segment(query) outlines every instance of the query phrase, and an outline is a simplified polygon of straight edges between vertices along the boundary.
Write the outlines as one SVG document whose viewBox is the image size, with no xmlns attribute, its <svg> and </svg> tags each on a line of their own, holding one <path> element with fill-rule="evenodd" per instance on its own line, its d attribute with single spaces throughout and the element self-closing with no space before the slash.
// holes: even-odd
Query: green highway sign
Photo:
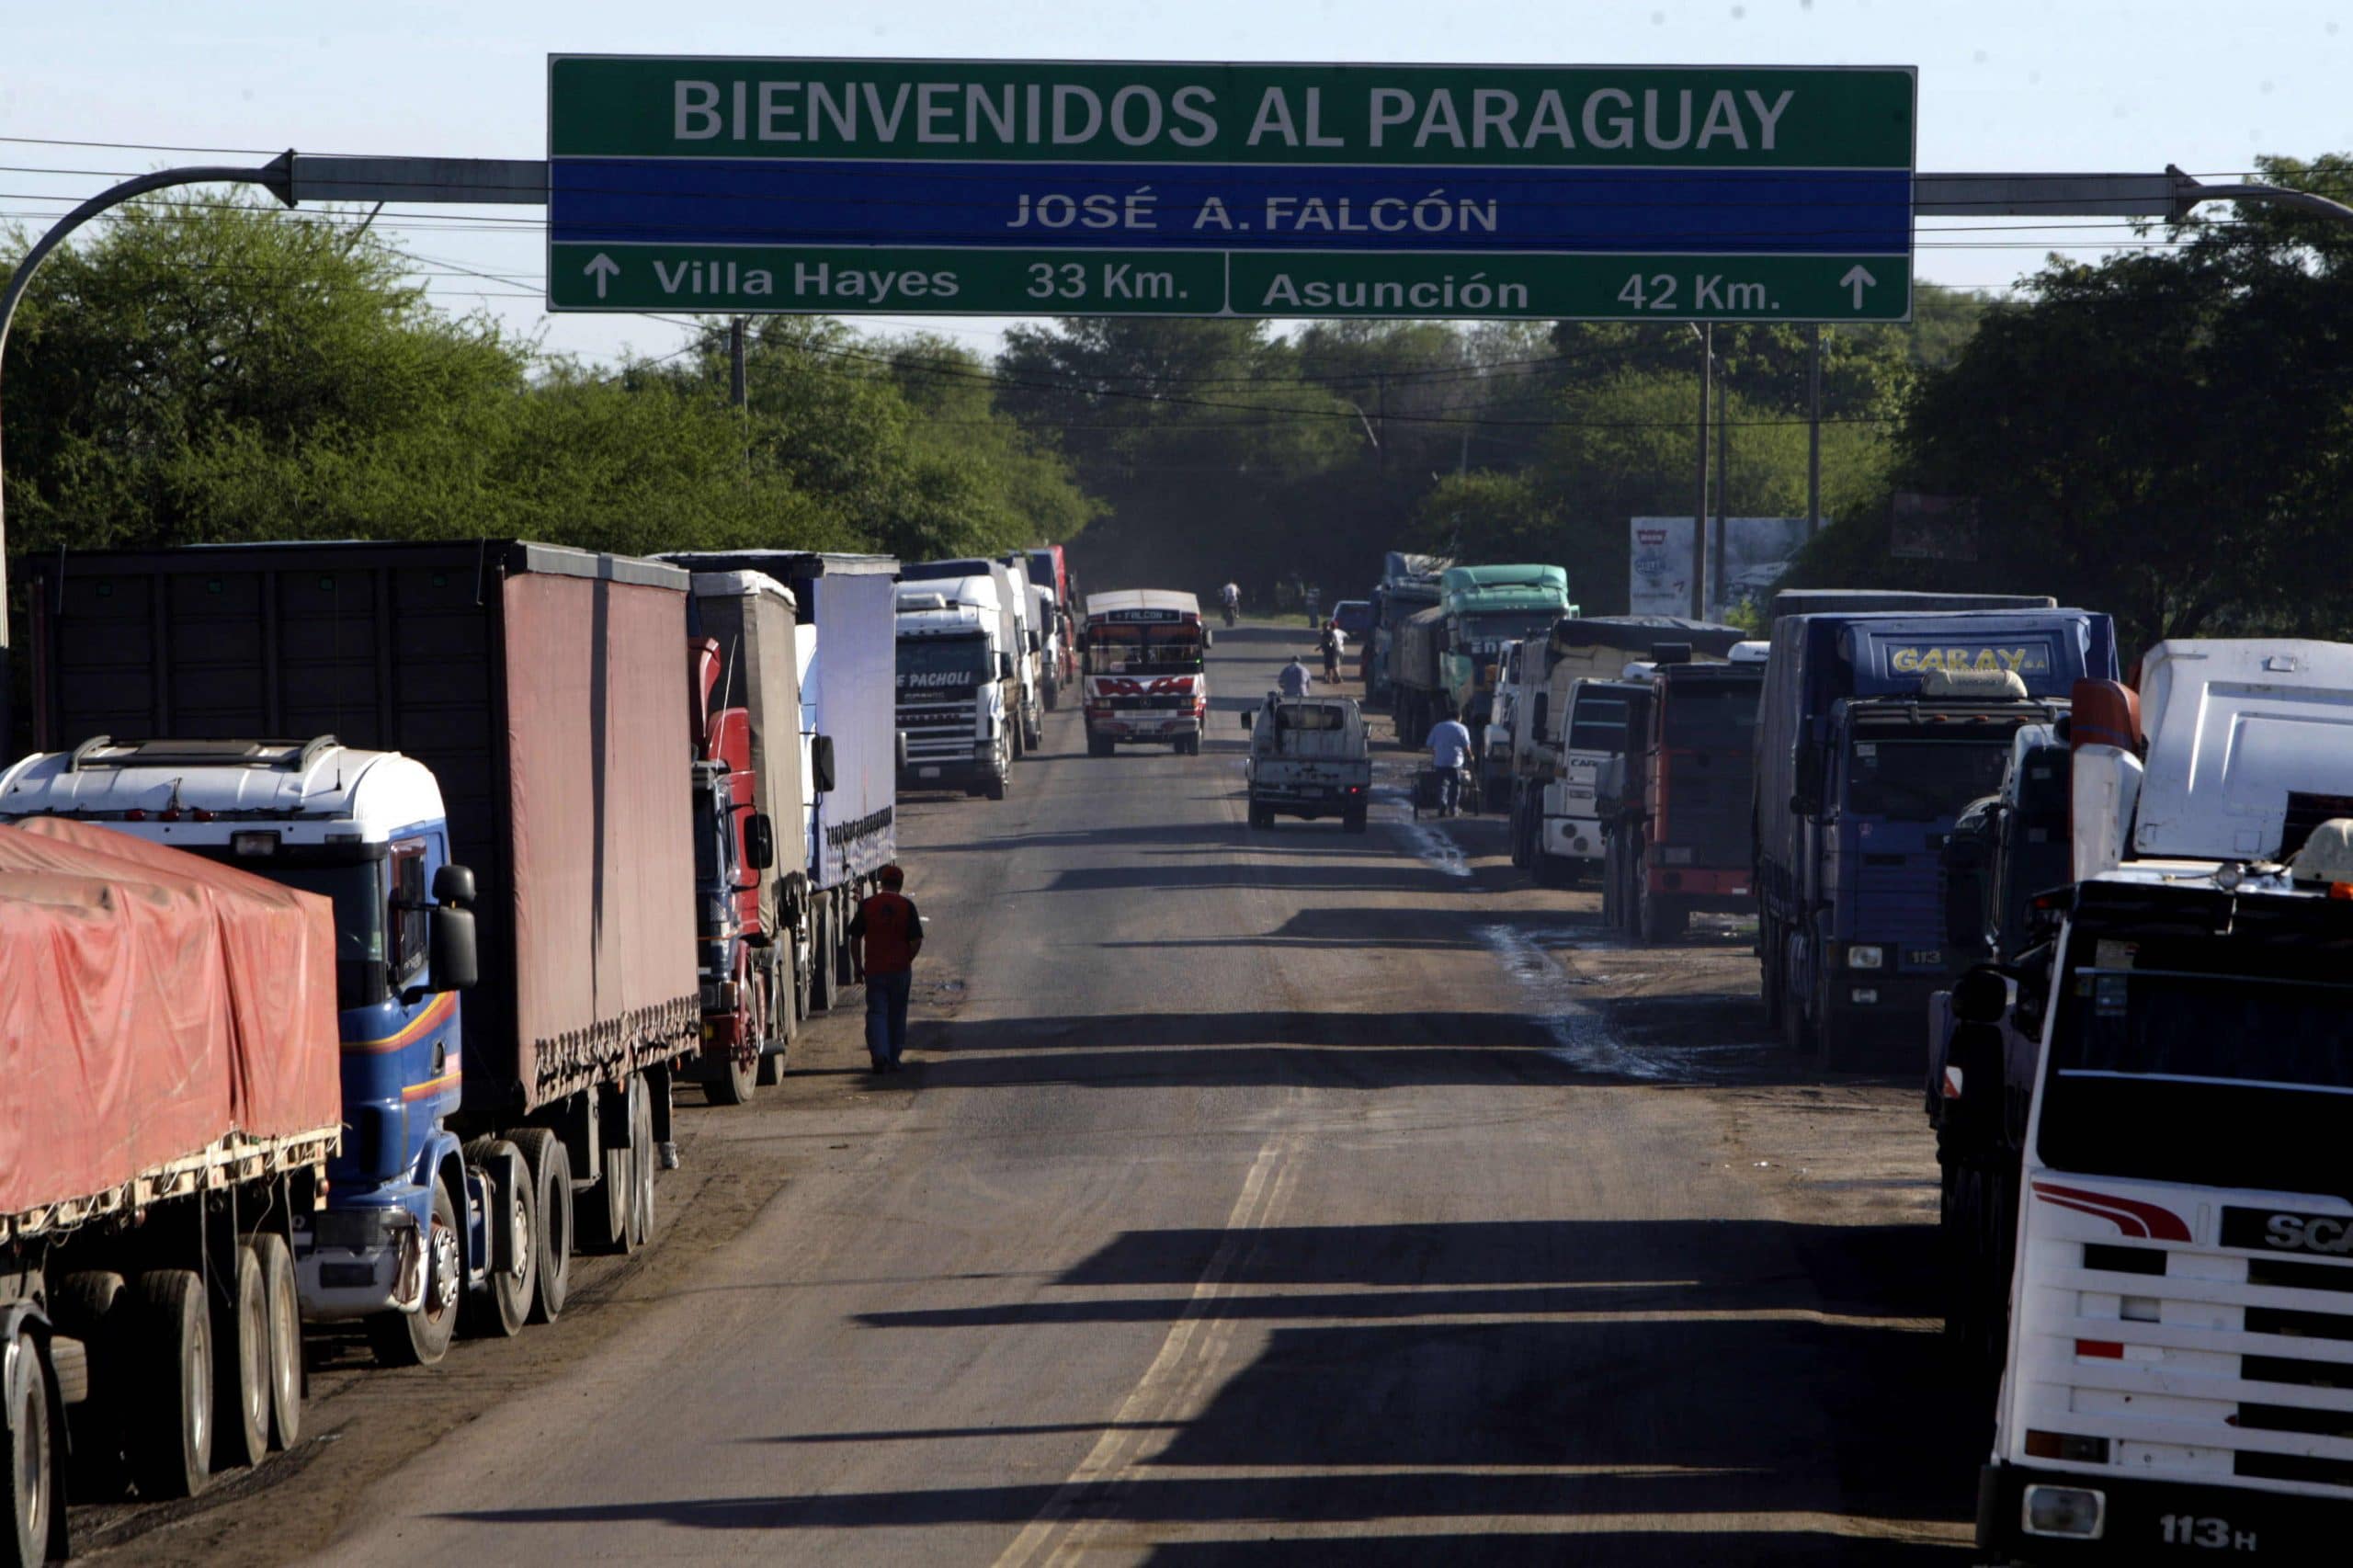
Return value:
<svg viewBox="0 0 2353 1568">
<path fill-rule="evenodd" d="M 1894 320 L 1909 316 L 1915 73 L 1906 68 L 1203 65 L 560 56 L 550 62 L 550 304 L 553 310 L 1504 318 Z"/>
</svg>

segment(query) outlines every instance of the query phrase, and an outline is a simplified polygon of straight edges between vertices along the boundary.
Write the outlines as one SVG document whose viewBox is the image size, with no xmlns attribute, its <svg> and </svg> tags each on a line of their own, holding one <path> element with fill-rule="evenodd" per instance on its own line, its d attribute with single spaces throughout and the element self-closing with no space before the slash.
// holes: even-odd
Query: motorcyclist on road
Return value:
<svg viewBox="0 0 2353 1568">
<path fill-rule="evenodd" d="M 1311 695 L 1313 681 L 1311 671 L 1302 658 L 1295 656 L 1291 663 L 1283 668 L 1278 678 L 1279 688 L 1285 697 L 1302 698 Z"/>
<path fill-rule="evenodd" d="M 1227 626 L 1231 627 L 1234 624 L 1237 617 L 1240 595 L 1238 585 L 1229 580 L 1221 590 L 1221 598 Z"/>
<path fill-rule="evenodd" d="M 1439 810 L 1444 816 L 1458 815 L 1462 772 L 1471 750 L 1471 733 L 1461 722 L 1450 718 L 1438 722 L 1430 731 L 1426 743 L 1431 754 L 1432 766 L 1439 779 Z"/>
</svg>

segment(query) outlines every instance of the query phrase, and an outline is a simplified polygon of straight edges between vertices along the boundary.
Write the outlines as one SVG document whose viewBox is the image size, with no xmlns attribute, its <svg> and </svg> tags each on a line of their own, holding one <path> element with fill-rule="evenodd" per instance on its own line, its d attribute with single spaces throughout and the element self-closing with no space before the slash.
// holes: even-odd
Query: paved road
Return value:
<svg viewBox="0 0 2353 1568">
<path fill-rule="evenodd" d="M 350 1450 L 180 1526 L 187 1555 L 271 1559 L 303 1545 L 341 1564 L 627 1559 L 838 1562 L 1540 1562 L 1582 1563 L 1963 1563 L 1974 1469 L 1971 1424 L 1941 1376 L 1927 1291 L 1935 1173 L 1915 1102 L 1895 1078 L 1817 1085 L 1764 1047 L 1745 936 L 1722 926 L 1671 952 L 1601 942 L 1588 894 L 1538 893 L 1509 870 L 1495 820 L 1410 823 L 1392 751 L 1369 835 L 1325 824 L 1244 827 L 1235 710 L 1304 635 L 1249 628 L 1220 637 L 1212 678 L 1225 698 L 1205 755 L 1086 756 L 1075 714 L 1058 714 L 1009 801 L 915 801 L 902 817 L 910 890 L 934 919 L 911 1073 L 870 1080 L 846 1018 L 816 1032 L 792 1085 L 749 1111 L 684 1113 L 688 1167 L 664 1183 L 671 1242 L 541 1339 L 462 1347 L 440 1374 L 355 1374 L 318 1411 Z M 175 1554 L 168 1531 L 121 1550 Z"/>
</svg>

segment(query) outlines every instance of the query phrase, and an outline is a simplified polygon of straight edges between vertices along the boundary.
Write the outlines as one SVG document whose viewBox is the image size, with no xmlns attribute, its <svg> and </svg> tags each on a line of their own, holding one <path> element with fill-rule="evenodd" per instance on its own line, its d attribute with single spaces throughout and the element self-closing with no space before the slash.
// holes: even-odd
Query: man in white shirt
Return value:
<svg viewBox="0 0 2353 1568">
<path fill-rule="evenodd" d="M 1431 755 L 1432 766 L 1439 778 L 1439 805 L 1442 814 L 1449 817 L 1458 814 L 1461 770 L 1470 754 L 1471 735 L 1466 726 L 1449 717 L 1432 727 L 1426 743 Z"/>
</svg>

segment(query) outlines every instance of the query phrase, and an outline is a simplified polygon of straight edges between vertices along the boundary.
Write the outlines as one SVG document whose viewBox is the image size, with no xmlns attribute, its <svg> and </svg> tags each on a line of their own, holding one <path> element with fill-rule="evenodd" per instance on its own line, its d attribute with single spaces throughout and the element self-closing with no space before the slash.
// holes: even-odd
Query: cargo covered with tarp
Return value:
<svg viewBox="0 0 2353 1568">
<path fill-rule="evenodd" d="M 330 902 L 214 862 L 89 824 L 35 818 L 0 832 L 0 1221 L 106 1193 L 240 1142 L 332 1134 L 340 1122 L 334 932 Z"/>
<path fill-rule="evenodd" d="M 404 752 L 434 771 L 447 808 L 452 858 L 475 871 L 482 979 L 464 997 L 463 1119 L 482 1126 L 696 1049 L 699 1029 L 686 652 L 688 574 L 658 562 L 511 540 L 301 543 L 66 553 L 25 562 L 34 630 L 34 710 L 40 747 L 61 750 L 97 734 L 197 740 L 334 735 L 349 746 Z"/>
</svg>

